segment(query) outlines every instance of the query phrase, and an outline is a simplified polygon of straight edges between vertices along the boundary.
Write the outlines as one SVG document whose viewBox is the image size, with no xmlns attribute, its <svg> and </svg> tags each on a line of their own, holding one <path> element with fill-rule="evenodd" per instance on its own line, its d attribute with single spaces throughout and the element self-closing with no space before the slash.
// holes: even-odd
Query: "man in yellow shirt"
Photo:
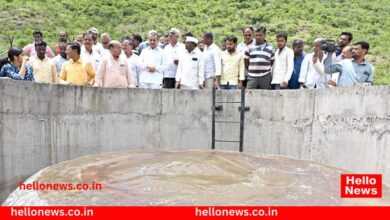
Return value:
<svg viewBox="0 0 390 220">
<path fill-rule="evenodd" d="M 243 82 L 245 79 L 245 71 L 244 56 L 242 52 L 236 50 L 237 46 L 237 38 L 234 36 L 228 36 L 226 42 L 226 50 L 222 52 L 222 66 L 221 83 L 220 88 L 226 90 L 241 88 L 243 87 Z"/>
<path fill-rule="evenodd" d="M 40 41 L 35 43 L 35 49 L 37 56 L 32 57 L 28 63 L 27 65 L 32 67 L 34 75 L 35 82 L 40 83 L 58 83 L 58 79 L 56 73 L 56 67 L 52 60 L 47 57 L 46 54 L 46 49 L 47 45 L 44 41 Z"/>
<path fill-rule="evenodd" d="M 67 46 L 66 53 L 70 60 L 63 64 L 62 69 L 60 74 L 61 84 L 85 85 L 90 86 L 94 84 L 95 76 L 95 71 L 92 65 L 89 61 L 85 60 L 80 57 L 81 49 L 79 43 L 72 43 Z"/>
</svg>

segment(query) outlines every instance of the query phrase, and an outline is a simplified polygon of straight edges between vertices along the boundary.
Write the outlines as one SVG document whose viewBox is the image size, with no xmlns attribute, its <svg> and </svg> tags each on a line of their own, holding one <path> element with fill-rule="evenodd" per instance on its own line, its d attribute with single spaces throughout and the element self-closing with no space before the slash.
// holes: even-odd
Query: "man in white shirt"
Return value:
<svg viewBox="0 0 390 220">
<path fill-rule="evenodd" d="M 163 54 L 163 72 L 164 76 L 163 81 L 163 88 L 175 88 L 175 79 L 178 65 L 178 61 L 180 54 L 184 52 L 185 48 L 184 44 L 183 44 L 177 41 L 180 35 L 180 31 L 176 28 L 172 28 L 170 31 L 170 42 L 169 44 L 165 46 Z"/>
<path fill-rule="evenodd" d="M 97 71 L 101 57 L 99 53 L 94 49 L 93 48 L 93 42 L 92 34 L 90 33 L 84 33 L 83 37 L 84 39 L 84 44 L 81 48 L 81 57 L 86 60 L 90 62 L 93 65 L 95 72 Z"/>
<path fill-rule="evenodd" d="M 93 27 L 92 27 L 88 29 L 88 33 L 92 34 L 93 43 L 93 47 L 92 45 L 94 51 L 98 53 L 100 56 L 101 54 L 101 50 L 103 50 L 103 46 L 102 45 L 99 41 L 99 39 L 98 41 L 100 34 L 99 36 L 99 32 L 97 28 Z"/>
<path fill-rule="evenodd" d="M 148 36 L 149 46 L 142 50 L 140 57 L 140 65 L 139 88 L 146 88 L 157 89 L 161 88 L 162 81 L 163 77 L 162 69 L 163 51 L 158 45 L 158 33 L 154 30 L 150 30 Z"/>
<path fill-rule="evenodd" d="M 290 80 L 294 67 L 294 51 L 287 46 L 287 33 L 279 33 L 276 38 L 277 40 L 277 44 L 278 48 L 275 53 L 275 58 L 272 69 L 272 78 L 271 85 L 274 90 L 287 89 L 288 85 L 288 81 Z"/>
<path fill-rule="evenodd" d="M 56 66 L 57 77 L 59 78 L 62 66 L 67 60 L 66 50 L 67 46 L 67 44 L 63 42 L 60 42 L 59 45 L 59 54 L 55 57 L 52 60 Z"/>
<path fill-rule="evenodd" d="M 323 38 L 317 38 L 314 42 L 314 52 L 307 54 L 302 62 L 301 71 L 299 77 L 300 88 L 307 88 L 311 89 L 316 88 L 325 88 L 326 86 L 326 76 L 321 74 L 321 68 L 323 71 L 324 67 L 324 62 L 323 64 L 325 57 L 326 54 L 320 49 L 321 41 L 325 39 Z M 316 65 L 315 66 L 313 61 L 315 61 Z"/>
<path fill-rule="evenodd" d="M 201 51 L 196 48 L 198 43 L 197 39 L 193 37 L 187 36 L 185 46 L 186 50 L 182 54 L 179 59 L 179 62 L 176 77 L 176 88 L 187 89 L 195 90 L 204 88 L 203 84 L 204 82 L 203 59 L 203 55 Z"/>
<path fill-rule="evenodd" d="M 243 30 L 243 35 L 244 41 L 237 45 L 237 51 L 245 55 L 245 52 L 249 50 L 249 47 L 254 46 L 256 45 L 256 41 L 254 38 L 254 34 L 253 36 L 254 31 L 253 27 L 245 27 Z M 248 71 L 245 67 L 245 79 L 243 83 L 243 86 L 246 87 L 247 81 Z"/>
<path fill-rule="evenodd" d="M 244 41 L 237 45 L 237 51 L 241 52 L 244 56 L 246 51 L 250 48 L 249 47 L 253 45 L 253 46 L 256 45 L 256 42 L 254 38 L 253 37 L 253 33 L 254 31 L 252 27 L 246 27 L 245 29 L 244 27 L 243 33 Z"/>
<path fill-rule="evenodd" d="M 103 33 L 101 36 L 101 40 L 102 48 L 100 48 L 100 54 L 102 58 L 105 56 L 110 54 L 109 45 L 109 44 L 111 40 L 111 39 L 108 33 Z"/>
<path fill-rule="evenodd" d="M 129 69 L 133 76 L 133 80 L 134 84 L 135 87 L 139 87 L 139 62 L 139 56 L 133 52 L 133 42 L 131 38 L 123 38 L 123 39 L 122 43 L 123 51 L 122 55 L 126 57 Z"/>
<path fill-rule="evenodd" d="M 205 76 L 204 75 L 205 81 L 205 86 L 207 89 L 211 89 L 215 87 L 219 89 L 220 85 L 221 71 L 221 62 L 222 64 L 221 55 L 221 51 L 217 45 L 213 42 L 213 34 L 210 32 L 204 32 L 203 37 L 203 42 L 205 46 L 203 53 L 204 72 Z"/>
</svg>

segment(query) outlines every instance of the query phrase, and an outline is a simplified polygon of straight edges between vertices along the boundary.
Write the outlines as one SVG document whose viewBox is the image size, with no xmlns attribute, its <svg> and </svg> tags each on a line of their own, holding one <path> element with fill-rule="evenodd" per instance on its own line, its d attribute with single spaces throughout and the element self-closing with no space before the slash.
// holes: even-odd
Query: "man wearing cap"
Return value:
<svg viewBox="0 0 390 220">
<path fill-rule="evenodd" d="M 130 73 L 127 62 L 126 57 L 121 56 L 122 44 L 118 41 L 114 40 L 109 42 L 108 46 L 110 53 L 102 59 L 102 61 L 99 66 L 95 79 L 96 81 L 95 86 L 101 87 L 120 88 L 134 87 L 132 74 Z"/>
<path fill-rule="evenodd" d="M 198 43 L 197 39 L 193 37 L 187 36 L 185 46 L 186 50 L 182 53 L 179 59 L 178 67 L 176 77 L 176 88 L 196 90 L 197 89 L 203 89 L 204 78 L 203 59 L 203 55 L 201 51 L 196 49 Z"/>
<path fill-rule="evenodd" d="M 166 46 L 165 46 L 163 54 L 163 72 L 164 76 L 163 81 L 163 88 L 175 88 L 175 79 L 178 65 L 178 61 L 180 54 L 184 52 L 185 48 L 184 44 L 178 42 L 178 37 L 180 36 L 180 32 L 177 28 L 172 28 L 170 31 L 170 43 Z"/>
<path fill-rule="evenodd" d="M 151 30 L 148 35 L 149 47 L 145 48 L 142 52 L 140 56 L 140 66 L 139 87 L 142 88 L 157 89 L 161 88 L 162 81 L 163 77 L 162 70 L 163 50 L 158 46 L 158 35 L 155 30 Z"/>
<path fill-rule="evenodd" d="M 88 28 L 88 33 L 91 33 L 92 34 L 93 44 L 93 50 L 94 50 L 100 55 L 104 55 L 101 53 L 105 53 L 101 51 L 104 49 L 102 44 L 98 41 L 99 36 L 99 32 L 97 28 L 93 27 L 92 26 L 89 30 Z"/>
</svg>

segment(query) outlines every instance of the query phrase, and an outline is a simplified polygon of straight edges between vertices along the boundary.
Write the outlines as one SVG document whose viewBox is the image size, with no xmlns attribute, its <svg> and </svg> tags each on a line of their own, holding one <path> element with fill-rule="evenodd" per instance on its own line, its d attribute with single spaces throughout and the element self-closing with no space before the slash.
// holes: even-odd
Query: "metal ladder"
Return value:
<svg viewBox="0 0 390 220">
<path fill-rule="evenodd" d="M 250 109 L 249 107 L 245 107 L 245 88 L 241 88 L 241 101 L 217 101 L 216 98 L 216 90 L 214 87 L 212 90 L 212 144 L 211 148 L 214 150 L 215 149 L 215 145 L 217 142 L 226 143 L 239 143 L 239 151 L 243 153 L 244 128 L 245 111 L 249 111 Z M 240 135 L 239 140 L 230 140 L 216 139 L 215 135 L 216 127 L 216 123 L 235 124 L 240 124 Z M 240 120 L 238 121 L 230 121 L 216 120 L 216 111 L 221 111 L 223 110 L 223 106 L 217 104 L 240 104 L 239 108 L 238 109 L 240 113 Z"/>
</svg>

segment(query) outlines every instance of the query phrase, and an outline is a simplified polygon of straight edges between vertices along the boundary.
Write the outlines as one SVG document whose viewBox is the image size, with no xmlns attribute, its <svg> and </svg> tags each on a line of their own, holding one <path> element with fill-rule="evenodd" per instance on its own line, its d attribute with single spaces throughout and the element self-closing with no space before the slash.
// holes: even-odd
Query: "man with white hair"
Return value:
<svg viewBox="0 0 390 220">
<path fill-rule="evenodd" d="M 175 88 L 175 79 L 178 65 L 178 61 L 180 54 L 184 52 L 185 48 L 184 44 L 183 44 L 177 41 L 180 35 L 180 31 L 179 30 L 175 28 L 171 28 L 170 33 L 170 43 L 166 46 L 165 46 L 163 54 L 163 76 L 164 74 L 163 83 L 163 88 Z"/>
<path fill-rule="evenodd" d="M 125 58 L 126 57 L 129 69 L 133 76 L 134 84 L 135 87 L 139 87 L 139 57 L 133 50 L 133 39 L 128 36 L 126 36 L 122 38 L 122 47 L 123 51 L 122 54 Z"/>
<path fill-rule="evenodd" d="M 193 37 L 187 36 L 185 46 L 186 50 L 182 53 L 180 57 L 176 77 L 176 88 L 196 90 L 197 89 L 203 89 L 204 79 L 203 56 L 202 52 L 196 48 L 198 43 L 197 39 Z"/>
<path fill-rule="evenodd" d="M 103 57 L 109 54 L 110 54 L 109 45 L 109 44 L 111 40 L 110 35 L 107 33 L 103 33 L 101 36 L 101 40 L 102 48 L 100 48 L 100 55 Z"/>
<path fill-rule="evenodd" d="M 302 62 L 301 69 L 299 77 L 300 88 L 307 88 L 311 89 L 316 88 L 326 88 L 326 77 L 321 72 L 324 68 L 324 61 L 326 54 L 320 49 L 321 42 L 325 38 L 318 38 L 314 40 L 314 52 L 307 54 Z M 313 65 L 316 64 L 316 68 L 315 65 Z"/>
<path fill-rule="evenodd" d="M 127 64 L 127 59 L 123 56 L 119 56 L 121 55 L 122 47 L 121 42 L 114 40 L 109 42 L 108 46 L 110 53 L 102 59 L 95 77 L 95 86 L 102 87 L 121 88 L 134 87 L 132 74 L 131 74 Z"/>
<path fill-rule="evenodd" d="M 148 36 L 149 47 L 146 47 L 142 52 L 140 56 L 140 65 L 139 88 L 146 88 L 157 89 L 161 88 L 162 81 L 163 77 L 162 70 L 163 50 L 158 46 L 158 33 L 154 30 L 150 30 Z"/>
</svg>

